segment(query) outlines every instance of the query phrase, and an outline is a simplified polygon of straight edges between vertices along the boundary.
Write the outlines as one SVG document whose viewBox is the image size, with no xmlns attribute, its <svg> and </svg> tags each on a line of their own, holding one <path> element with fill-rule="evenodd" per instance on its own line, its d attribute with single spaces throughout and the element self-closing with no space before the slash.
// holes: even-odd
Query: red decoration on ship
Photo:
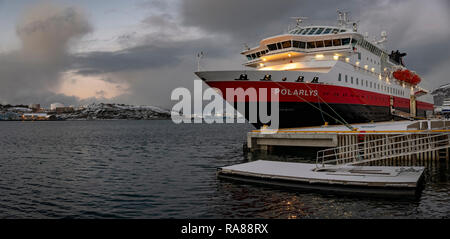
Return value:
<svg viewBox="0 0 450 239">
<path fill-rule="evenodd" d="M 398 70 L 393 73 L 394 78 L 395 78 L 398 80 L 406 82 L 410 84 L 415 85 L 419 84 L 421 82 L 421 78 L 418 75 L 411 71 L 406 69 L 402 69 L 404 70 Z"/>
</svg>

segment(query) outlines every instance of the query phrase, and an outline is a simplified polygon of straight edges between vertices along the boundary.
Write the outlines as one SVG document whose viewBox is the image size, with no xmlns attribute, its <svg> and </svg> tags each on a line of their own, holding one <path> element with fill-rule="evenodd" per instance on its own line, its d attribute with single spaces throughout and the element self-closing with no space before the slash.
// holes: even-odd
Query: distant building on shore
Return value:
<svg viewBox="0 0 450 239">
<path fill-rule="evenodd" d="M 41 108 L 40 104 L 30 104 L 28 108 L 32 110 L 32 112 L 40 112 Z"/>
<path fill-rule="evenodd" d="M 52 111 L 56 111 L 57 107 L 58 108 L 64 107 L 64 105 L 60 103 L 54 103 L 50 105 L 50 110 Z"/>
<path fill-rule="evenodd" d="M 22 120 L 31 121 L 36 121 L 53 120 L 57 118 L 53 115 L 49 115 L 45 113 L 26 113 L 22 115 Z"/>
</svg>

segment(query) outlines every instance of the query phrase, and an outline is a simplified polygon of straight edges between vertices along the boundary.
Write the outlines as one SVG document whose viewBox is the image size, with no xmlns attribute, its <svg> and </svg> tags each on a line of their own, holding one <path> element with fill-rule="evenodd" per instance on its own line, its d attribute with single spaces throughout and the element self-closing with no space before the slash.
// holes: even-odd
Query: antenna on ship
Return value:
<svg viewBox="0 0 450 239">
<path fill-rule="evenodd" d="M 309 18 L 307 17 L 291 17 L 292 20 L 293 18 L 296 22 L 296 27 L 302 26 L 300 25 L 305 21 L 303 20 L 307 20 Z"/>
<path fill-rule="evenodd" d="M 200 62 L 204 55 L 203 51 L 201 51 L 201 52 L 197 54 L 197 71 L 200 71 Z"/>
<path fill-rule="evenodd" d="M 387 41 L 387 33 L 386 31 L 382 31 L 380 35 L 381 35 L 381 39 L 377 41 L 374 41 L 376 42 L 374 43 L 379 45 Z"/>
<path fill-rule="evenodd" d="M 347 25 L 349 21 L 349 12 L 345 12 L 338 9 L 337 11 L 338 15 L 338 25 L 339 27 L 343 27 L 347 26 Z"/>
</svg>

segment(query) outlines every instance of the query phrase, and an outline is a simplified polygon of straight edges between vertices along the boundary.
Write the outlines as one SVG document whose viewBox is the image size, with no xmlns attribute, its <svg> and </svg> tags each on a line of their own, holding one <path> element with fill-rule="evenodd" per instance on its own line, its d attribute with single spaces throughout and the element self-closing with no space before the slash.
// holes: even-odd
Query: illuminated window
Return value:
<svg viewBox="0 0 450 239">
<path fill-rule="evenodd" d="M 290 48 L 292 45 L 291 41 L 285 41 L 283 42 L 282 43 L 282 47 L 285 48 Z"/>
</svg>

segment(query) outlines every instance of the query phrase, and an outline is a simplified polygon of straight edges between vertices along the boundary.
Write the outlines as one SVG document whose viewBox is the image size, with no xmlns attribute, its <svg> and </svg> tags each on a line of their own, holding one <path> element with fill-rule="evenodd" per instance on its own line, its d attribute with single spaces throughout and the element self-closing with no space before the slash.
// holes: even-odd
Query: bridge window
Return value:
<svg viewBox="0 0 450 239">
<path fill-rule="evenodd" d="M 305 34 L 312 28 L 307 28 L 302 32 L 303 35 L 307 35 Z"/>
<path fill-rule="evenodd" d="M 332 32 L 333 34 L 337 34 L 339 31 L 339 29 L 333 29 Z"/>
<path fill-rule="evenodd" d="M 297 48 L 301 48 L 304 49 L 305 47 L 305 42 L 297 41 L 294 40 L 293 43 L 293 47 Z"/>
<path fill-rule="evenodd" d="M 333 39 L 333 46 L 341 46 L 342 44 L 341 43 L 341 39 Z"/>
<path fill-rule="evenodd" d="M 299 48 L 305 49 L 304 48 L 306 47 L 306 43 L 301 41 L 300 42 Z"/>
<path fill-rule="evenodd" d="M 331 47 L 332 45 L 332 40 L 325 40 L 324 43 L 325 47 Z"/>
<path fill-rule="evenodd" d="M 309 49 L 317 47 L 315 46 L 315 42 L 307 42 L 307 48 Z"/>
<path fill-rule="evenodd" d="M 350 38 L 346 38 L 342 39 L 342 45 L 348 45 L 350 42 Z"/>
<path fill-rule="evenodd" d="M 261 53 L 259 52 L 256 53 L 257 58 L 259 58 L 261 55 Z"/>
<path fill-rule="evenodd" d="M 311 35 L 317 30 L 317 28 L 313 28 L 306 34 Z"/>
<path fill-rule="evenodd" d="M 297 34 L 302 34 L 307 30 L 305 29 L 301 29 L 301 31 Z"/>
<path fill-rule="evenodd" d="M 316 33 L 316 35 L 317 35 L 321 34 L 324 30 L 324 28 L 319 28 Z"/>
<path fill-rule="evenodd" d="M 283 42 L 282 43 L 282 47 L 285 48 L 290 48 L 292 45 L 291 41 L 285 41 Z"/>
<path fill-rule="evenodd" d="M 246 56 L 248 60 L 252 60 L 252 59 L 251 55 L 246 55 Z"/>
<path fill-rule="evenodd" d="M 332 29 L 330 28 L 326 28 L 328 29 L 324 29 L 326 30 L 322 33 L 325 34 L 329 34 L 330 33 Z"/>
<path fill-rule="evenodd" d="M 276 44 L 270 44 L 268 45 L 267 46 L 270 51 L 274 51 L 277 50 Z"/>
<path fill-rule="evenodd" d="M 282 46 L 280 42 L 278 42 L 277 44 L 276 42 L 277 48 L 278 49 L 282 49 Z"/>
<path fill-rule="evenodd" d="M 253 54 L 251 55 L 253 59 L 256 59 L 256 54 Z"/>
<path fill-rule="evenodd" d="M 321 48 L 324 47 L 324 42 L 322 41 L 316 41 L 316 46 L 317 48 Z"/>
</svg>

